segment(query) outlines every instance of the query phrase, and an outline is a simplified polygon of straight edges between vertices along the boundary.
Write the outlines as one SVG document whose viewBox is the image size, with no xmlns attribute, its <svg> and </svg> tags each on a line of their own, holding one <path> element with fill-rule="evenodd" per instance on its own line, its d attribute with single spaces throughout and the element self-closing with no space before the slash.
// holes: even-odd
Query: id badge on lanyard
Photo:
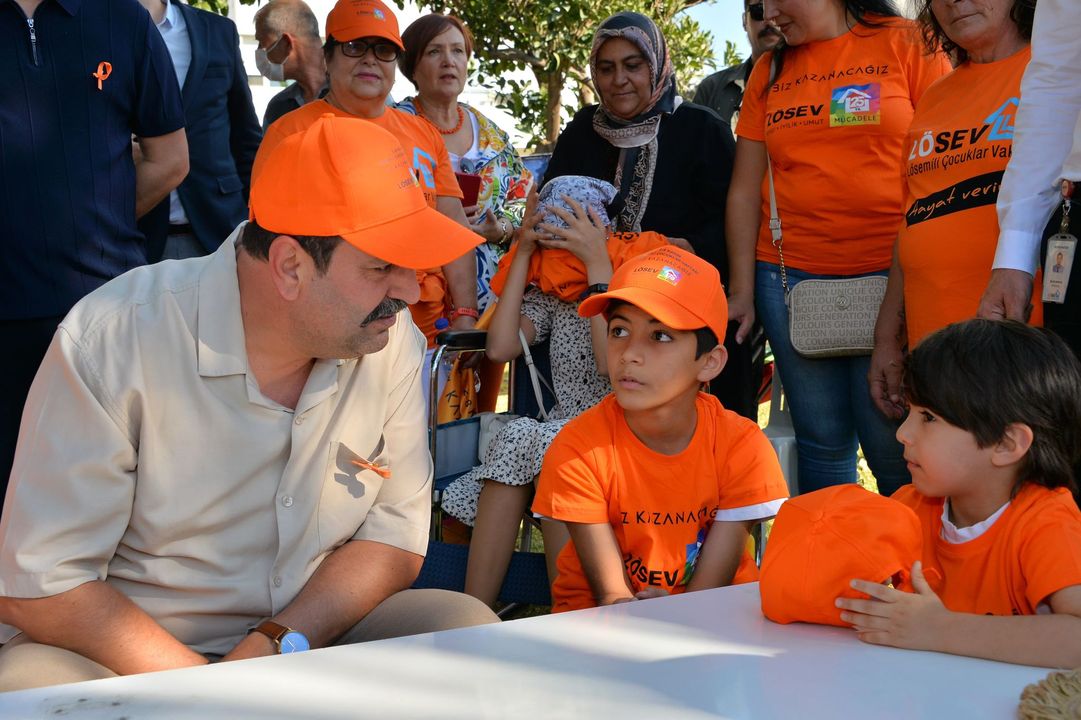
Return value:
<svg viewBox="0 0 1081 720">
<path fill-rule="evenodd" d="M 1064 303 L 1065 300 L 1078 241 L 1076 237 L 1069 233 L 1069 215 L 1071 208 L 1071 201 L 1068 196 L 1063 200 L 1062 217 L 1059 233 L 1048 239 L 1047 253 L 1043 270 L 1043 286 L 1042 299 L 1044 303 Z"/>
</svg>

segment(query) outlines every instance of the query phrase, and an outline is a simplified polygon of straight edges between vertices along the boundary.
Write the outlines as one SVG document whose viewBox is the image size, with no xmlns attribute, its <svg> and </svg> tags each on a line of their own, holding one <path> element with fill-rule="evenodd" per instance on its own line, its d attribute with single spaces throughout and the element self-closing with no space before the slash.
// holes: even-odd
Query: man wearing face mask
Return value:
<svg viewBox="0 0 1081 720">
<path fill-rule="evenodd" d="M 746 82 L 755 63 L 761 55 L 775 46 L 781 37 L 777 29 L 763 21 L 763 3 L 744 0 L 743 26 L 747 33 L 751 48 L 751 56 L 741 64 L 719 71 L 705 78 L 698 87 L 692 102 L 714 109 L 733 129 L 737 120 Z"/>
<path fill-rule="evenodd" d="M 255 56 L 259 73 L 271 81 L 295 80 L 296 81 L 274 96 L 268 104 L 263 119 L 263 131 L 283 115 L 327 94 L 328 88 L 325 63 L 317 18 L 307 4 L 301 0 L 271 0 L 258 10 L 254 17 L 255 35 L 258 45 Z"/>
<path fill-rule="evenodd" d="M 174 0 L 139 0 L 151 16 L 171 56 L 181 92 L 187 130 L 190 172 L 180 186 L 139 221 L 139 228 L 146 237 L 148 262 L 201 256 L 216 250 L 220 243 L 246 217 L 252 165 L 262 137 L 239 48 L 239 37 L 235 24 L 227 18 Z"/>
</svg>

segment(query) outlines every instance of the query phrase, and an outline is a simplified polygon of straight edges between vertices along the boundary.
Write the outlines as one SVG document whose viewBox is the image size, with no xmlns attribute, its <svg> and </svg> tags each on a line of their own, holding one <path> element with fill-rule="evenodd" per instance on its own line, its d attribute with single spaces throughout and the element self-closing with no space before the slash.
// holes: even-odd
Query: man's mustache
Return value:
<svg viewBox="0 0 1081 720">
<path fill-rule="evenodd" d="M 764 38 L 770 36 L 782 37 L 780 31 L 775 27 L 771 25 L 767 24 L 759 31 L 758 36 L 760 38 Z"/>
<path fill-rule="evenodd" d="M 385 298 L 367 317 L 361 324 L 362 327 L 366 326 L 372 322 L 396 315 L 400 311 L 408 307 L 408 304 L 399 299 Z"/>
</svg>

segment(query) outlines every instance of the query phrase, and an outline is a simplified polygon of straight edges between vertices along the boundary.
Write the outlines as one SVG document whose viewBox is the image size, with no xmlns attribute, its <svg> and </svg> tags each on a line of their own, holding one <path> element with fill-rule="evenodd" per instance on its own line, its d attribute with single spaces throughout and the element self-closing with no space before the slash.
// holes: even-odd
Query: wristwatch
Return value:
<svg viewBox="0 0 1081 720">
<path fill-rule="evenodd" d="M 309 641 L 303 634 L 292 629 L 269 620 L 265 620 L 249 630 L 249 634 L 253 632 L 258 632 L 269 638 L 275 643 L 278 653 L 282 654 L 306 651 L 310 649 Z"/>
<path fill-rule="evenodd" d="M 588 286 L 581 294 L 578 299 L 580 302 L 594 295 L 607 292 L 609 288 L 608 283 L 597 283 Z"/>
</svg>

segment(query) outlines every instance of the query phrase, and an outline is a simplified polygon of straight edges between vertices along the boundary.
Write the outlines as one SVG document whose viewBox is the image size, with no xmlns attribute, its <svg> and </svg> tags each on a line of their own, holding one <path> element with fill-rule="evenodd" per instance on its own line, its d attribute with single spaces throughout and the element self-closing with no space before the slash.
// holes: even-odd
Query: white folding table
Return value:
<svg viewBox="0 0 1081 720">
<path fill-rule="evenodd" d="M 468 718 L 656 718 L 904 718 L 1013 718 L 1022 688 L 1046 675 L 1047 670 L 938 654 L 870 646 L 859 642 L 851 630 L 798 624 L 783 626 L 766 621 L 759 612 L 757 584 L 753 584 L 493 625 L 216 665 L 0 694 L 0 718 L 91 718 L 109 720 L 152 718 Z"/>
</svg>

